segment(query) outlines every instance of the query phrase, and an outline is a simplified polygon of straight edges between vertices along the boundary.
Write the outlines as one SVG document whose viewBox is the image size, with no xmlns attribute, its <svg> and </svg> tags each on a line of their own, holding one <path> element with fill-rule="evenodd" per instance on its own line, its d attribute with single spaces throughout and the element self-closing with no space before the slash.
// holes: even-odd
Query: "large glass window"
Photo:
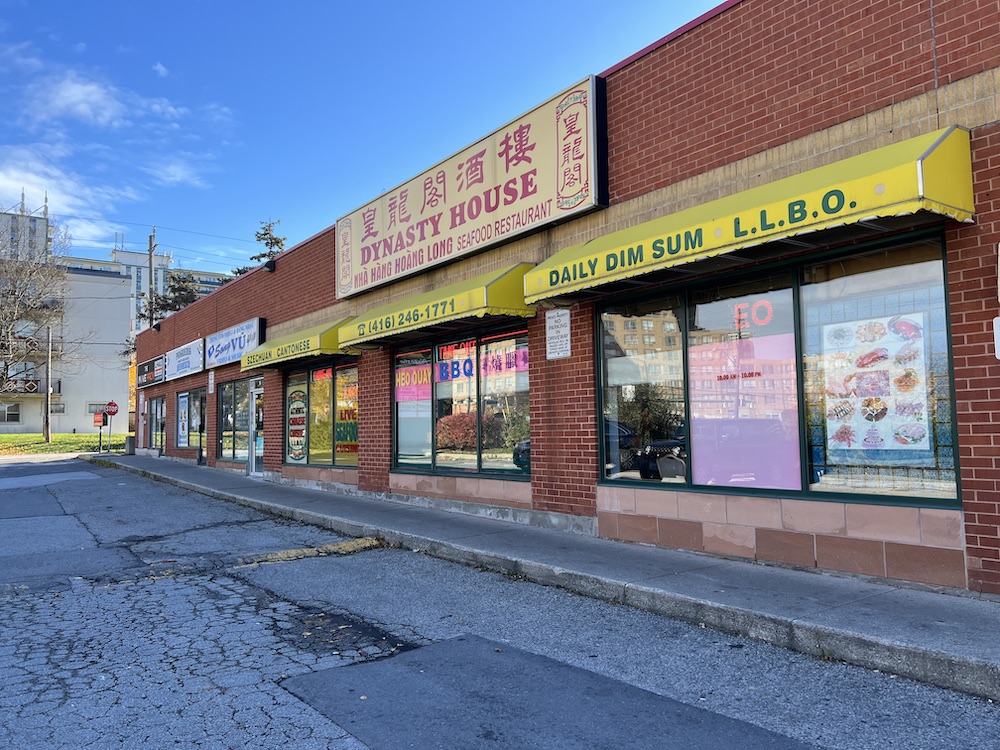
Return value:
<svg viewBox="0 0 1000 750">
<path fill-rule="evenodd" d="M 331 464 L 333 460 L 333 392 L 334 372 L 332 366 L 311 371 L 309 387 L 309 412 L 308 459 L 309 463 Z"/>
<path fill-rule="evenodd" d="M 290 374 L 286 380 L 285 395 L 285 462 L 295 464 L 340 465 L 357 466 L 358 369 L 355 364 L 336 366 L 327 366 Z"/>
<path fill-rule="evenodd" d="M 954 500 L 958 494 L 942 242 L 936 236 L 887 249 L 873 250 L 721 285 L 694 288 L 682 295 L 616 303 L 601 310 L 601 325 L 604 478 L 612 480 L 640 480 L 714 486 Z M 624 332 L 638 329 L 668 332 L 638 350 L 627 347 Z"/>
<path fill-rule="evenodd" d="M 352 466 L 358 466 L 358 368 L 355 364 L 337 367 L 335 375 L 335 402 L 336 410 L 334 430 L 335 463 Z"/>
<path fill-rule="evenodd" d="M 685 482 L 686 472 L 684 382 L 680 372 L 684 354 L 677 340 L 662 344 L 654 343 L 644 348 L 642 358 L 631 354 L 623 346 L 628 335 L 618 331 L 635 329 L 639 320 L 644 330 L 677 330 L 681 312 L 680 298 L 668 297 L 642 304 L 610 307 L 601 315 L 604 389 L 603 450 L 605 478 L 661 479 L 670 482 Z"/>
<path fill-rule="evenodd" d="M 705 289 L 692 294 L 688 332 L 691 478 L 694 484 L 799 489 L 801 485 L 797 390 L 783 388 L 783 380 L 794 385 L 796 361 L 793 296 L 787 273 L 781 278 L 766 278 L 736 286 Z"/>
<path fill-rule="evenodd" d="M 219 388 L 219 407 L 220 411 L 219 428 L 219 458 L 226 460 L 236 460 L 247 461 L 249 454 L 250 390 L 249 379 L 221 384 Z"/>
<path fill-rule="evenodd" d="M 401 465 L 430 467 L 432 463 L 432 360 L 430 349 L 420 349 L 397 354 L 395 364 L 395 390 L 396 464 Z"/>
<path fill-rule="evenodd" d="M 515 463 L 515 446 L 528 440 L 528 352 L 526 330 L 482 338 L 470 337 L 440 343 L 433 347 L 400 352 L 397 356 L 395 370 L 396 465 L 460 471 L 515 471 L 528 466 Z"/>
<path fill-rule="evenodd" d="M 12 403 L 10 404 L 0 404 L 0 422 L 7 423 L 20 423 L 20 404 L 16 403 Z"/>
<path fill-rule="evenodd" d="M 476 369 L 476 339 L 471 339 L 437 345 L 434 372 L 435 420 L 435 443 L 434 460 L 436 468 L 472 470 L 477 469 L 479 440 L 478 429 L 478 379 Z"/>
<path fill-rule="evenodd" d="M 806 396 L 811 464 L 810 489 L 822 491 L 956 498 L 957 490 L 945 288 L 940 242 L 922 242 L 894 252 L 875 252 L 805 268 L 802 292 L 805 345 Z"/>
</svg>

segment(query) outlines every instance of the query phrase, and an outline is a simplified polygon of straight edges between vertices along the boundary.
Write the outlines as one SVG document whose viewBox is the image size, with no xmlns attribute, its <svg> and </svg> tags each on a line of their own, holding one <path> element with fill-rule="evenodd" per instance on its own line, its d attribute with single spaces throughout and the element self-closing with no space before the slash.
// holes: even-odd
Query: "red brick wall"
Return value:
<svg viewBox="0 0 1000 750">
<path fill-rule="evenodd" d="M 571 310 L 571 356 L 567 359 L 546 360 L 545 312 L 541 311 L 528 325 L 528 341 L 531 358 L 529 405 L 532 441 L 531 450 L 531 479 L 534 510 L 560 512 L 586 516 L 596 516 L 596 489 L 598 454 L 594 363 L 595 359 L 593 316 L 593 305 L 575 305 Z"/>
<path fill-rule="evenodd" d="M 173 314 L 160 322 L 160 331 L 146 330 L 137 337 L 137 362 L 143 362 L 169 350 L 235 325 L 253 317 L 264 317 L 270 327 L 335 304 L 335 233 L 331 227 L 278 256 L 276 260 L 276 272 L 266 272 L 261 268 L 236 279 L 186 307 L 181 314 Z M 215 375 L 218 383 L 225 372 L 225 381 L 239 376 L 239 366 L 234 364 L 236 375 L 221 367 Z"/>
<path fill-rule="evenodd" d="M 994 166 L 1000 161 L 1000 124 L 977 129 L 973 136 L 974 191 L 977 197 L 977 217 L 975 225 L 964 225 L 948 232 L 948 272 L 959 438 L 959 455 L 970 584 L 971 589 L 1000 595 L 1000 437 L 996 425 L 1000 424 L 1000 365 L 994 353 L 992 322 L 998 309 L 997 247 L 1000 242 L 1000 176 Z"/>
<path fill-rule="evenodd" d="M 379 349 L 365 352 L 359 359 L 359 405 L 358 428 L 359 449 L 358 486 L 361 490 L 384 492 L 389 491 L 389 473 L 393 455 L 392 434 L 393 360 L 388 346 Z"/>
<path fill-rule="evenodd" d="M 935 84 L 935 62 L 929 0 L 839 0 L 821 3 L 796 0 L 747 0 L 607 77 L 610 196 L 615 204 L 932 90 Z M 937 41 L 937 80 L 942 85 L 1000 65 L 1000 34 L 996 33 L 997 5 L 995 0 L 935 1 L 933 34 Z"/>
<path fill-rule="evenodd" d="M 170 350 L 255 317 L 264 317 L 268 326 L 274 326 L 331 305 L 335 302 L 334 283 L 335 231 L 331 227 L 280 255 L 276 260 L 276 272 L 267 272 L 261 268 L 230 282 L 161 322 L 159 331 L 148 329 L 137 336 L 137 362 L 144 362 Z M 280 471 L 284 449 L 282 376 L 280 372 L 259 370 L 265 379 L 265 470 Z M 197 456 L 197 450 L 174 449 L 176 425 L 175 392 L 207 386 L 208 373 L 204 372 L 177 381 L 141 389 L 146 400 L 162 395 L 167 395 L 167 443 L 169 455 L 190 458 Z M 215 393 L 207 395 L 207 421 L 205 454 L 211 466 L 216 463 L 217 447 L 218 396 L 220 384 L 252 376 L 241 372 L 239 362 L 215 368 Z"/>
</svg>

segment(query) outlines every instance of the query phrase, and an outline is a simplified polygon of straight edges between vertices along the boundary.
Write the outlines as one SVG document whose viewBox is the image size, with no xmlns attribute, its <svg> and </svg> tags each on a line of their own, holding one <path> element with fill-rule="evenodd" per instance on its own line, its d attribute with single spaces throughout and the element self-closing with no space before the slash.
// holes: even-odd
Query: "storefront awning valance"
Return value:
<svg viewBox="0 0 1000 750">
<path fill-rule="evenodd" d="M 524 302 L 524 275 L 534 264 L 521 263 L 499 271 L 494 271 L 426 293 L 374 309 L 354 319 L 339 330 L 341 346 L 347 347 L 459 319 L 491 315 L 529 317 L 535 315 L 535 309 Z"/>
<path fill-rule="evenodd" d="M 241 357 L 241 371 L 246 371 L 304 357 L 342 353 L 343 349 L 338 337 L 338 332 L 341 326 L 351 318 L 345 317 L 328 323 L 302 330 L 296 333 L 269 340 Z"/>
<path fill-rule="evenodd" d="M 679 212 L 564 249 L 526 273 L 524 301 L 530 303 L 728 253 L 738 249 L 834 227 L 926 211 L 969 222 L 974 213 L 969 132 L 963 128 L 952 126 Z"/>
</svg>

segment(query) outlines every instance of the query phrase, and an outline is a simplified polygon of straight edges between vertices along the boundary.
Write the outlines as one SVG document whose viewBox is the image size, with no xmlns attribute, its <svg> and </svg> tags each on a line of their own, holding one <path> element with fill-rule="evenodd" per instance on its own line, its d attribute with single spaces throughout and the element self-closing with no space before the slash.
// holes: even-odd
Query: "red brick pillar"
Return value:
<svg viewBox="0 0 1000 750">
<path fill-rule="evenodd" d="M 570 311 L 571 357 L 551 360 L 546 357 L 545 311 L 529 321 L 528 335 L 531 360 L 530 384 L 532 506 L 535 510 L 559 512 L 584 516 L 596 516 L 596 488 L 598 455 L 596 427 L 595 361 L 593 311 L 592 304 L 573 305 Z"/>
<path fill-rule="evenodd" d="M 389 473 L 392 463 L 392 385 L 393 361 L 389 347 L 382 347 L 377 350 L 365 351 L 359 359 L 358 471 L 358 489 L 367 491 L 384 492 L 389 491 Z"/>
</svg>

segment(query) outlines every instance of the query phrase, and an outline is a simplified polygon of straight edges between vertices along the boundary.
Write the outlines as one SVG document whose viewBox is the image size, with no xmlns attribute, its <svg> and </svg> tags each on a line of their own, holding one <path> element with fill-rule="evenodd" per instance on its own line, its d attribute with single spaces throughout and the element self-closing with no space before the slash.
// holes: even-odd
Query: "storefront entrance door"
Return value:
<svg viewBox="0 0 1000 750">
<path fill-rule="evenodd" d="M 248 472 L 253 475 L 263 475 L 264 467 L 264 414 L 263 391 L 263 379 L 256 379 L 251 382 L 250 393 L 251 397 L 250 444 Z"/>
</svg>

